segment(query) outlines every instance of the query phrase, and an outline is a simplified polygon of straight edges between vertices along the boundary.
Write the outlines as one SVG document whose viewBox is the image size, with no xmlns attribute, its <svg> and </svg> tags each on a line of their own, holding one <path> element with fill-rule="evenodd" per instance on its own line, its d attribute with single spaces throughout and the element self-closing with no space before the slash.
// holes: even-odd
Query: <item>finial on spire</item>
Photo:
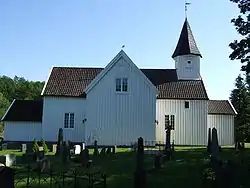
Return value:
<svg viewBox="0 0 250 188">
<path fill-rule="evenodd" d="M 192 3 L 187 2 L 187 0 L 185 0 L 185 16 L 187 19 L 187 6 L 191 4 Z"/>
<path fill-rule="evenodd" d="M 122 47 L 122 49 L 125 48 L 125 45 L 122 45 L 121 49 Z"/>
</svg>

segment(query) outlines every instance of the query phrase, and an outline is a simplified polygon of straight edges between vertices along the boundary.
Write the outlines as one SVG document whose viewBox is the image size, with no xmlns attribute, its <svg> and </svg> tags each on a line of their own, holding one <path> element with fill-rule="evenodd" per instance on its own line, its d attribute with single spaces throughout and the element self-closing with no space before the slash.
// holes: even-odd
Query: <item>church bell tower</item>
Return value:
<svg viewBox="0 0 250 188">
<path fill-rule="evenodd" d="M 199 80 L 201 79 L 200 72 L 200 58 L 202 58 L 202 56 L 197 46 L 189 24 L 187 18 L 186 18 L 175 50 L 172 56 L 172 57 L 175 61 L 175 66 L 179 80 Z"/>
</svg>

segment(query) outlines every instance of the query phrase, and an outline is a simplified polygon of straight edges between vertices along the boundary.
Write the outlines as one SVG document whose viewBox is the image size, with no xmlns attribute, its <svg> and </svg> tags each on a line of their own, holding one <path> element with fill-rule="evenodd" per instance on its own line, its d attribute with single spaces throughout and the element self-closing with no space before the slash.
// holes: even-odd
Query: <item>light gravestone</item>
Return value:
<svg viewBox="0 0 250 188">
<path fill-rule="evenodd" d="M 74 153 L 75 155 L 79 155 L 81 152 L 81 146 L 79 145 L 75 145 L 74 148 Z"/>
<path fill-rule="evenodd" d="M 56 153 L 57 149 L 57 144 L 53 144 L 52 148 L 52 152 L 55 153 Z"/>
<path fill-rule="evenodd" d="M 27 152 L 27 144 L 22 144 L 22 152 L 25 153 Z"/>
<path fill-rule="evenodd" d="M 82 143 L 82 147 L 81 150 L 85 150 L 85 143 Z"/>
<path fill-rule="evenodd" d="M 16 155 L 14 154 L 7 154 L 5 155 L 6 159 L 6 166 L 9 167 L 10 167 L 16 164 Z"/>
</svg>

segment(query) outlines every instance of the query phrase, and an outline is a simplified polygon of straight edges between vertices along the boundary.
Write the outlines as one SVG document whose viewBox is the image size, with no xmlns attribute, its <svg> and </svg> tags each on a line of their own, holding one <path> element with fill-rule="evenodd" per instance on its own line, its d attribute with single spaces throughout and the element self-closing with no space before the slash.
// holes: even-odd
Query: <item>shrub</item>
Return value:
<svg viewBox="0 0 250 188">
<path fill-rule="evenodd" d="M 33 141 L 32 151 L 35 153 L 39 151 L 39 146 L 37 142 L 36 137 Z"/>
<path fill-rule="evenodd" d="M 44 153 L 47 153 L 48 152 L 48 148 L 43 138 L 41 138 L 41 141 L 40 141 L 44 151 Z"/>
</svg>

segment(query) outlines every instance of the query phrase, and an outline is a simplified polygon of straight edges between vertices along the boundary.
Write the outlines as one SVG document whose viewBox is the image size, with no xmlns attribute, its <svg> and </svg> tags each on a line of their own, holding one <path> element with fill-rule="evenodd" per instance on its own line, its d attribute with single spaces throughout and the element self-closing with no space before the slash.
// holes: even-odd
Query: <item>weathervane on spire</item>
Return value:
<svg viewBox="0 0 250 188">
<path fill-rule="evenodd" d="M 187 2 L 187 0 L 185 0 L 185 15 L 187 19 L 187 6 L 191 4 L 192 3 Z"/>
</svg>

